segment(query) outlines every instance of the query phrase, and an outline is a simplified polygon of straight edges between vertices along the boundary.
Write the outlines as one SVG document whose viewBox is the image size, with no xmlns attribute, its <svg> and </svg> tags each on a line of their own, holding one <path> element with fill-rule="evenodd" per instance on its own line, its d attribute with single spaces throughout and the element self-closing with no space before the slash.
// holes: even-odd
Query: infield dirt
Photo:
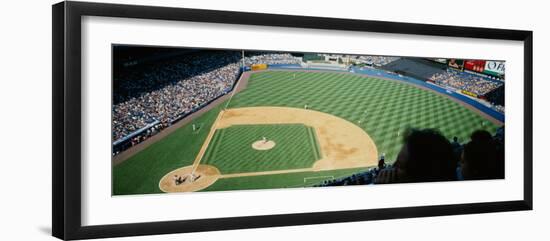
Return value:
<svg viewBox="0 0 550 241">
<path fill-rule="evenodd" d="M 225 128 L 234 125 L 261 124 L 303 124 L 314 128 L 320 146 L 321 158 L 310 168 L 255 172 L 232 173 L 227 175 L 221 174 L 214 166 L 200 164 L 201 155 L 198 157 L 193 166 L 188 166 L 177 169 L 167 174 L 160 180 L 159 187 L 163 192 L 182 192 L 202 190 L 212 184 L 219 178 L 229 178 L 245 176 L 265 175 L 285 173 L 300 171 L 321 171 L 373 166 L 377 163 L 378 152 L 375 143 L 365 131 L 356 125 L 344 119 L 325 113 L 309 109 L 281 107 L 245 107 L 241 108 L 227 109 L 221 112 L 211 130 L 211 134 L 217 129 Z M 173 175 L 188 175 L 192 173 L 201 176 L 197 181 L 175 185 Z M 206 150 L 210 142 L 208 137 L 200 150 Z"/>
</svg>

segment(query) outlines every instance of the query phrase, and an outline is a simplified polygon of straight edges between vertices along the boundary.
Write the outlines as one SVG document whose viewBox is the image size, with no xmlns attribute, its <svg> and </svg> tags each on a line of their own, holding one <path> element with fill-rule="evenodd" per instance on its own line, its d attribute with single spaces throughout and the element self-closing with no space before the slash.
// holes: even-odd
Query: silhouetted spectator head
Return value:
<svg viewBox="0 0 550 241">
<path fill-rule="evenodd" d="M 447 139 L 436 130 L 430 129 L 422 130 L 409 130 L 405 137 L 403 146 L 396 161 L 395 166 L 397 169 L 398 182 L 418 182 L 441 181 L 447 181 L 456 180 L 456 163 L 453 157 L 453 150 L 451 145 Z"/>
<path fill-rule="evenodd" d="M 381 169 L 385 168 L 386 164 L 385 163 L 385 154 L 382 154 L 379 159 L 378 164 L 378 168 Z"/>
<path fill-rule="evenodd" d="M 454 162 L 458 164 L 461 158 L 462 150 L 462 146 L 458 141 L 458 137 L 454 136 L 456 137 L 453 137 L 453 141 L 451 144 L 451 145 L 453 149 L 453 154 Z"/>
<path fill-rule="evenodd" d="M 462 167 L 462 174 L 466 180 L 486 179 L 503 178 L 504 174 L 504 162 L 503 155 L 500 154 L 496 144 L 489 132 L 482 130 L 478 130 L 471 134 L 471 141 L 464 146 L 461 163 Z"/>
</svg>

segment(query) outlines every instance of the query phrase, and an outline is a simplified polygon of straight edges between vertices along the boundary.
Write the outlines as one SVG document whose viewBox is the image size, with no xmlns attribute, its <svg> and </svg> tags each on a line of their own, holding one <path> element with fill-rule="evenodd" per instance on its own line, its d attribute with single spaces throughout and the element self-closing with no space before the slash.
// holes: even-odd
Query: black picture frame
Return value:
<svg viewBox="0 0 550 241">
<path fill-rule="evenodd" d="M 480 213 L 526 210 L 533 210 L 532 177 L 532 115 L 533 31 L 528 31 L 421 24 L 300 16 L 190 9 L 82 2 L 61 2 L 52 6 L 53 37 L 52 42 L 53 115 L 52 126 L 53 135 L 52 164 L 53 184 L 52 205 L 52 235 L 61 239 L 81 239 L 222 230 L 345 222 Z M 157 222 L 141 222 L 136 219 L 136 223 L 92 226 L 81 226 L 81 141 L 83 137 L 81 133 L 81 20 L 82 16 L 94 16 L 202 22 L 320 29 L 437 36 L 462 37 L 522 41 L 524 45 L 524 168 L 523 199 L 497 202 L 472 203 L 396 208 L 375 209 L 276 215 L 272 215 Z"/>
</svg>

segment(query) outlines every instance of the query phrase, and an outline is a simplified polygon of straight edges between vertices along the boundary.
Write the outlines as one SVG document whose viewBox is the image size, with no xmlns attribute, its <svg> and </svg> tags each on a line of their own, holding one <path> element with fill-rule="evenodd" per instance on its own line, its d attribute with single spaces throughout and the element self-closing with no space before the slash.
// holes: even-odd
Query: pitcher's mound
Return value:
<svg viewBox="0 0 550 241">
<path fill-rule="evenodd" d="M 252 148 L 256 150 L 269 150 L 273 148 L 276 144 L 274 141 L 270 140 L 268 141 L 261 140 L 257 141 L 256 140 L 253 144 L 252 142 Z"/>
</svg>

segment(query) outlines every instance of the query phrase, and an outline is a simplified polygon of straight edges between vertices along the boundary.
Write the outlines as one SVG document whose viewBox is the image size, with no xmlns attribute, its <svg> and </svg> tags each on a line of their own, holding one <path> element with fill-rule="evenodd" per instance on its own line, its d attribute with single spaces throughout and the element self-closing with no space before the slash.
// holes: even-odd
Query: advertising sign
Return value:
<svg viewBox="0 0 550 241">
<path fill-rule="evenodd" d="M 473 71 L 481 73 L 483 72 L 485 68 L 486 62 L 485 60 L 466 60 L 464 63 L 464 69 Z"/>
<path fill-rule="evenodd" d="M 503 61 L 486 61 L 485 67 L 483 73 L 484 73 L 496 76 L 500 76 L 504 75 L 505 71 L 505 62 Z"/>
</svg>

